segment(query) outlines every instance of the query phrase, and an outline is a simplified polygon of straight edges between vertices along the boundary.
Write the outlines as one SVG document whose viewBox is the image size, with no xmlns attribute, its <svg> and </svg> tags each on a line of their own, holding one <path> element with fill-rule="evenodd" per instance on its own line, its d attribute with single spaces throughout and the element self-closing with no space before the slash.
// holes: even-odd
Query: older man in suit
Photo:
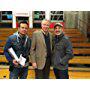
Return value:
<svg viewBox="0 0 90 90">
<path fill-rule="evenodd" d="M 49 77 L 50 67 L 51 59 L 52 45 L 52 36 L 50 32 L 48 31 L 49 29 L 50 21 L 48 20 L 43 20 L 41 24 L 42 29 L 40 30 L 35 31 L 33 34 L 32 38 L 31 51 L 30 50 L 31 56 L 31 61 L 32 65 L 35 70 L 35 78 L 38 79 L 48 79 Z"/>
</svg>

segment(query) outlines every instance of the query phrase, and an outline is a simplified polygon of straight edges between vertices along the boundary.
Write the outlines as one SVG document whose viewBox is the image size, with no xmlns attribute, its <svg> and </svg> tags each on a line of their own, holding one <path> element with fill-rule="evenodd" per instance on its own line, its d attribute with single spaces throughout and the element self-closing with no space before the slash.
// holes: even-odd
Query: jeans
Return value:
<svg viewBox="0 0 90 90">
<path fill-rule="evenodd" d="M 54 68 L 54 72 L 56 79 L 69 79 L 68 70 L 69 69 L 63 70 L 61 70 Z"/>
<path fill-rule="evenodd" d="M 9 78 L 12 79 L 18 79 L 18 78 L 22 79 L 26 79 L 28 74 L 28 67 L 20 68 L 14 67 L 12 71 L 10 71 L 10 75 Z"/>
</svg>

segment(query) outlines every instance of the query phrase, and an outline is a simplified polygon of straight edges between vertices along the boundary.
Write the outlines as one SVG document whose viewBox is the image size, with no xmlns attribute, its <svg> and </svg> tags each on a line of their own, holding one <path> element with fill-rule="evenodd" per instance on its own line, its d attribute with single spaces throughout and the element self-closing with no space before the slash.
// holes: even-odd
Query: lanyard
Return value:
<svg viewBox="0 0 90 90">
<path fill-rule="evenodd" d="M 24 47 L 25 47 L 27 42 L 28 37 L 27 35 L 24 43 Z M 18 33 L 18 31 L 16 34 L 17 38 L 17 42 L 19 42 L 19 37 L 20 37 Z"/>
</svg>

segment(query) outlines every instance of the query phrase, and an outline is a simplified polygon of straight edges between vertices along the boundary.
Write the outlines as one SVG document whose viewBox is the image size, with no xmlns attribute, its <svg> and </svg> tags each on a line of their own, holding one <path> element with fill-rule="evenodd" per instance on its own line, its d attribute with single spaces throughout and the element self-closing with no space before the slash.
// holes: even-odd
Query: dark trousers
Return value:
<svg viewBox="0 0 90 90">
<path fill-rule="evenodd" d="M 53 68 L 56 79 L 69 79 L 68 70 L 69 69 L 64 70 L 60 70 L 55 68 L 54 69 Z"/>
<path fill-rule="evenodd" d="M 9 78 L 12 79 L 18 79 L 18 78 L 22 79 L 26 79 L 27 77 L 28 71 L 28 67 L 21 68 L 13 67 L 13 69 L 14 70 L 10 71 L 10 75 Z"/>
<path fill-rule="evenodd" d="M 38 79 L 49 79 L 50 68 L 50 64 L 51 60 L 50 58 L 47 58 L 46 61 L 44 68 L 42 70 L 36 69 L 35 70 L 35 78 Z"/>
</svg>

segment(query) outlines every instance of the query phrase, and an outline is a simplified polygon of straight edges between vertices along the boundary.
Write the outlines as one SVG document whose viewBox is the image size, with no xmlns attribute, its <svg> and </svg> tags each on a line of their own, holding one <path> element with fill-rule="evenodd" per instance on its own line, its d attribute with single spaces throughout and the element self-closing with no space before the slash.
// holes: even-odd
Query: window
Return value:
<svg viewBox="0 0 90 90">
<path fill-rule="evenodd" d="M 63 11 L 51 11 L 50 13 L 51 17 L 50 15 L 50 19 L 53 23 L 53 21 L 63 21 Z"/>
<path fill-rule="evenodd" d="M 0 11 L 0 28 L 12 28 L 12 22 L 13 18 L 12 11 Z"/>
<path fill-rule="evenodd" d="M 12 11 L 2 11 L 1 14 L 1 21 L 4 22 L 12 22 Z"/>
<path fill-rule="evenodd" d="M 44 18 L 45 20 L 45 11 L 34 11 L 33 14 L 33 28 L 41 28 L 41 22 Z"/>
</svg>

